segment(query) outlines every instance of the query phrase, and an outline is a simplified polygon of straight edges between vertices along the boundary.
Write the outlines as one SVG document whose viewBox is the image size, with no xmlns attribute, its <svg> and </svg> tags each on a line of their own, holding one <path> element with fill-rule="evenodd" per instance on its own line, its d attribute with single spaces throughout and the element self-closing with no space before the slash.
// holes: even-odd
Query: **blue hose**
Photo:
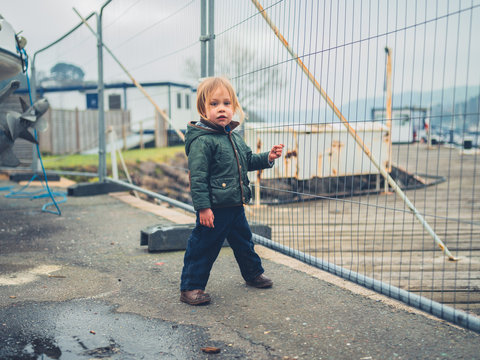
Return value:
<svg viewBox="0 0 480 360">
<path fill-rule="evenodd" d="M 24 191 L 38 175 L 34 174 L 27 184 L 16 190 L 11 190 L 13 187 L 0 188 L 0 191 L 10 190 L 12 191 L 8 194 L 4 196 L 8 198 L 28 198 L 35 199 L 47 197 L 50 197 L 52 201 L 43 205 L 42 211 L 51 213 L 61 215 L 61 211 L 57 204 L 66 202 L 66 192 L 52 192 L 49 186 L 46 173 L 40 151 L 39 149 L 37 133 L 36 129 L 34 129 L 34 136 L 37 141 L 36 147 L 38 158 L 42 167 L 43 177 L 45 184 L 40 180 L 44 190 L 29 192 Z M 27 82 L 29 97 L 31 107 L 33 104 L 30 83 L 27 71 L 28 67 L 28 59 L 25 49 L 18 50 L 23 53 L 25 60 L 25 71 Z M 47 209 L 51 206 L 56 206 L 56 211 Z M 60 196 L 63 198 L 59 201 L 55 200 L 55 196 Z"/>
</svg>

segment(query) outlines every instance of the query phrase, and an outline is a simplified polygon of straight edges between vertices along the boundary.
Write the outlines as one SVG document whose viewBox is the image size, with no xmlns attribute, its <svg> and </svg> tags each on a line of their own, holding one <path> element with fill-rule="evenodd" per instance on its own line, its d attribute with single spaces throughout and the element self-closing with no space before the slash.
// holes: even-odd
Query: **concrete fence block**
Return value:
<svg viewBox="0 0 480 360">
<path fill-rule="evenodd" d="M 173 225 L 155 225 L 147 227 L 141 230 L 140 241 L 140 246 L 148 246 L 148 252 L 163 251 L 186 250 L 188 239 L 195 225 L 196 224 L 175 224 Z M 271 239 L 271 228 L 265 225 L 255 224 L 251 225 L 252 232 L 267 238 Z M 226 240 L 223 246 L 228 246 L 228 242 Z"/>
</svg>

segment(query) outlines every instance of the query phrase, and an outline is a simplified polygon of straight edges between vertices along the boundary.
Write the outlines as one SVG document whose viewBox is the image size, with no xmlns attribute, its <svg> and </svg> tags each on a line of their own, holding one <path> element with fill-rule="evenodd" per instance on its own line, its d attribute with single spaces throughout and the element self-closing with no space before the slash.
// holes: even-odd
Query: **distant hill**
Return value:
<svg viewBox="0 0 480 360">
<path fill-rule="evenodd" d="M 417 107 L 426 108 L 430 110 L 436 109 L 437 112 L 447 112 L 452 113 L 455 108 L 459 109 L 463 107 L 466 101 L 467 102 L 477 99 L 473 102 L 478 104 L 478 100 L 480 93 L 480 86 L 472 87 L 460 87 L 421 92 L 417 91 L 413 92 L 406 92 L 399 94 L 394 93 L 392 96 L 392 107 L 396 108 L 413 107 Z M 378 98 L 362 99 L 346 104 L 340 107 L 343 114 L 350 114 L 350 119 L 354 119 L 358 121 L 368 120 L 372 120 L 371 112 L 373 108 L 385 108 L 385 97 L 376 97 Z M 478 114 L 478 106 L 476 111 Z"/>
<path fill-rule="evenodd" d="M 480 100 L 480 86 L 472 87 L 460 87 L 421 92 L 417 91 L 398 94 L 394 93 L 392 97 L 392 104 L 394 108 L 417 107 L 427 108 L 432 122 L 437 125 L 441 123 L 441 127 L 449 127 L 455 113 L 455 127 L 462 128 L 477 127 L 480 120 L 479 114 Z M 264 111 L 256 110 L 256 118 L 272 124 L 293 123 L 297 124 L 308 123 L 330 123 L 339 121 L 331 109 L 326 107 L 325 103 L 322 99 L 322 107 L 305 110 L 284 110 Z M 372 120 L 372 109 L 385 108 L 385 97 L 361 99 L 344 104 L 336 104 L 344 116 L 351 122 Z"/>
</svg>

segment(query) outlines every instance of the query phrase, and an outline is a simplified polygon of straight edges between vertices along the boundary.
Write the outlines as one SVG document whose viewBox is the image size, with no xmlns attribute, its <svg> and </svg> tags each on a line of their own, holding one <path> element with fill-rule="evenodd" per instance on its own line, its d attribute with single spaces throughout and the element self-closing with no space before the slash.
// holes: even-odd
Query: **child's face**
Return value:
<svg viewBox="0 0 480 360">
<path fill-rule="evenodd" d="M 235 113 L 229 93 L 224 86 L 219 86 L 210 96 L 206 105 L 206 116 L 208 120 L 214 123 L 223 127 L 229 124 L 232 120 L 234 113 Z"/>
</svg>

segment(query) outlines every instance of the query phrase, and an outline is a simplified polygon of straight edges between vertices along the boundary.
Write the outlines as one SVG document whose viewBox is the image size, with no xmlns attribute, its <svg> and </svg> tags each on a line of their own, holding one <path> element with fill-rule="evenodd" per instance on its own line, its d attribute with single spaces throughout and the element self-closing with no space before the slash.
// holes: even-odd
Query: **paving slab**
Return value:
<svg viewBox="0 0 480 360">
<path fill-rule="evenodd" d="M 478 359 L 480 339 L 479 334 L 450 324 L 274 252 L 258 246 L 267 274 L 275 281 L 272 289 L 256 289 L 246 286 L 241 277 L 230 247 L 223 248 L 213 268 L 207 290 L 214 300 L 207 306 L 193 307 L 179 302 L 179 287 L 184 251 L 151 252 L 140 244 L 141 229 L 154 225 L 172 225 L 176 222 L 109 195 L 70 197 L 60 206 L 61 216 L 40 211 L 47 199 L 13 199 L 5 197 L 3 190 L 0 194 L 0 354 L 1 359 L 33 358 L 82 359 L 100 358 L 119 359 L 416 359 Z M 206 347 L 220 348 L 219 354 L 207 354 L 201 350 Z M 0 180 L 0 188 L 17 185 L 7 180 Z"/>
</svg>

